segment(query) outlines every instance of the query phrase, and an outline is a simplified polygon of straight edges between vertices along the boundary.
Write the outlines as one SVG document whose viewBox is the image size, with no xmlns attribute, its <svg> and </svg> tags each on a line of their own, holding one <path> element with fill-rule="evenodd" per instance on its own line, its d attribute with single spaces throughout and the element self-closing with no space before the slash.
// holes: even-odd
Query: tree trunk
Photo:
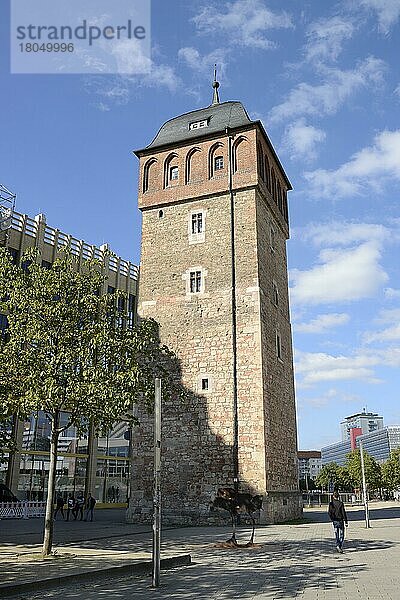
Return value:
<svg viewBox="0 0 400 600">
<path fill-rule="evenodd" d="M 57 459 L 57 452 L 59 432 L 58 429 L 59 413 L 57 410 L 52 421 L 52 427 L 50 443 L 50 458 L 49 473 L 47 491 L 47 497 L 44 532 L 43 547 L 43 555 L 46 556 L 50 555 L 52 548 L 53 540 L 54 518 L 54 504 L 55 482 Z"/>
</svg>

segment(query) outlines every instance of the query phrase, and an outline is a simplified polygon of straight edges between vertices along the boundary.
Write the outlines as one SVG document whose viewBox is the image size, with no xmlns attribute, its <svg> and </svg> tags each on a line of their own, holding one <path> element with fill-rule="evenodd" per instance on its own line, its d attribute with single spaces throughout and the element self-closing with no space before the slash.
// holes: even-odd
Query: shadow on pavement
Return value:
<svg viewBox="0 0 400 600">
<path fill-rule="evenodd" d="M 354 578 L 354 573 L 347 568 L 346 553 L 342 555 L 334 555 L 332 540 L 319 540 L 297 541 L 289 540 L 285 542 L 278 541 L 265 544 L 263 548 L 252 550 L 219 550 L 208 544 L 202 544 L 203 549 L 197 548 L 198 563 L 184 569 L 163 573 L 161 578 L 162 586 L 157 590 L 151 590 L 149 578 L 139 579 L 132 577 L 115 579 L 111 582 L 65 587 L 39 595 L 30 595 L 30 598 L 62 598 L 70 600 L 81 598 L 103 600 L 108 600 L 111 592 L 113 600 L 125 598 L 140 597 L 147 600 L 152 598 L 197 599 L 217 598 L 224 600 L 235 598 L 245 600 L 264 593 L 272 598 L 293 598 L 310 589 L 334 590 L 338 588 L 338 580 L 345 588 L 346 580 Z M 345 552 L 360 552 L 389 549 L 393 544 L 389 542 L 357 540 L 353 538 Z M 358 576 L 369 567 L 361 561 L 356 567 Z M 196 536 L 189 536 L 185 543 L 186 547 L 188 543 L 196 544 Z M 319 560 L 324 559 L 323 566 Z"/>
</svg>

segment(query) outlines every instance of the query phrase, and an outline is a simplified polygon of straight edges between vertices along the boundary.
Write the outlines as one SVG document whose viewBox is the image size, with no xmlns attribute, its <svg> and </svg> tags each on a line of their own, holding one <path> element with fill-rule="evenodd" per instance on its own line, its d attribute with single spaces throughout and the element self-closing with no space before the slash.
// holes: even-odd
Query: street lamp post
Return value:
<svg viewBox="0 0 400 600">
<path fill-rule="evenodd" d="M 362 479 L 363 495 L 365 511 L 365 518 L 366 528 L 370 527 L 369 515 L 368 500 L 366 484 L 365 471 L 364 461 L 363 448 L 363 443 L 361 439 L 359 443 L 360 452 Z"/>
<path fill-rule="evenodd" d="M 154 512 L 153 519 L 153 530 L 152 583 L 152 587 L 159 587 L 160 583 L 160 560 L 161 538 L 161 388 L 161 379 L 156 378 L 155 383 L 155 398 L 154 421 L 154 485 L 153 508 Z"/>
</svg>

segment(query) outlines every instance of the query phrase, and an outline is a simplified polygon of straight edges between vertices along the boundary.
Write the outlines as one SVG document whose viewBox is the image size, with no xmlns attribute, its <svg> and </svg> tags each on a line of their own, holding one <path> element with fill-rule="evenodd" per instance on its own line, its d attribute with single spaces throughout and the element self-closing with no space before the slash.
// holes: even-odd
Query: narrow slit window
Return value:
<svg viewBox="0 0 400 600">
<path fill-rule="evenodd" d="M 202 391 L 208 391 L 209 389 L 209 379 L 207 378 L 202 378 L 201 381 L 201 387 Z"/>
<path fill-rule="evenodd" d="M 279 333 L 277 333 L 276 336 L 276 354 L 278 359 L 282 360 L 282 348 L 281 337 Z"/>
<path fill-rule="evenodd" d="M 277 284 L 274 281 L 273 286 L 272 294 L 273 304 L 276 306 L 278 306 L 279 302 L 279 296 Z"/>
</svg>

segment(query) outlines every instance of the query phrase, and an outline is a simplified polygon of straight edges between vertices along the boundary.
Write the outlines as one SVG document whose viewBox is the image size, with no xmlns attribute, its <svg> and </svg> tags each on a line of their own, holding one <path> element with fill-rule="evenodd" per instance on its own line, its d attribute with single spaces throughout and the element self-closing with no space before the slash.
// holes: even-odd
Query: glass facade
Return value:
<svg viewBox="0 0 400 600">
<path fill-rule="evenodd" d="M 382 429 L 378 429 L 367 434 L 362 435 L 356 438 L 357 447 L 359 447 L 359 440 L 363 441 L 364 450 L 379 462 L 383 462 L 388 459 L 392 450 L 400 447 L 400 426 L 389 426 Z M 346 460 L 346 454 L 351 452 L 350 441 L 344 441 L 333 445 L 325 447 L 321 449 L 322 463 L 324 465 L 331 462 L 335 462 L 340 465 L 344 465 Z"/>
<path fill-rule="evenodd" d="M 0 484 L 6 485 L 6 481 L 8 466 L 8 456 L 6 453 L 4 456 L 0 458 Z"/>
<path fill-rule="evenodd" d="M 58 446 L 58 454 L 56 470 L 56 493 L 60 492 L 66 499 L 71 492 L 74 496 L 78 492 L 88 493 L 90 491 L 97 501 L 108 503 L 127 502 L 129 495 L 130 465 L 130 428 L 127 422 L 121 421 L 103 436 L 91 439 L 87 429 L 83 428 L 83 433 L 78 434 L 76 427 L 68 427 L 60 436 Z M 50 460 L 50 420 L 44 412 L 40 411 L 27 420 L 19 422 L 20 453 L 16 454 L 16 461 L 8 461 L 6 456 L 0 466 L 0 483 L 6 483 L 7 479 L 14 480 L 13 491 L 19 500 L 44 501 L 47 496 L 47 488 Z M 67 425 L 68 413 L 62 413 L 60 417 L 61 424 Z M 17 471 L 13 474 L 9 473 L 7 478 L 8 468 Z"/>
</svg>

